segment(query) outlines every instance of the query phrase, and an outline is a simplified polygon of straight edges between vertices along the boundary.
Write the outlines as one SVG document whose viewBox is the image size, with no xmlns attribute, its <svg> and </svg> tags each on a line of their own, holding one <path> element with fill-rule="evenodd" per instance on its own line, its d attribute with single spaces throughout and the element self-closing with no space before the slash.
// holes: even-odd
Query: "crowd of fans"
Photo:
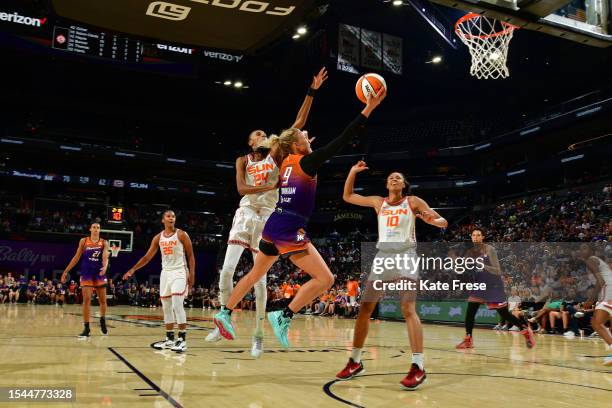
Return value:
<svg viewBox="0 0 612 408">
<path fill-rule="evenodd" d="M 608 185 L 602 190 L 593 192 L 568 191 L 561 194 L 549 194 L 514 200 L 477 213 L 450 227 L 439 241 L 447 243 L 468 241 L 472 228 L 482 228 L 488 242 L 493 243 L 499 254 L 511 309 L 517 316 L 528 319 L 543 332 L 559 332 L 571 336 L 590 332 L 589 319 L 594 307 L 594 279 L 586 269 L 576 242 L 597 243 L 595 253 L 604 260 L 612 259 L 612 221 L 610 215 L 612 200 L 612 186 Z M 324 238 L 319 238 L 316 243 L 335 278 L 334 286 L 307 306 L 304 312 L 312 315 L 352 317 L 359 310 L 359 282 L 364 280 L 361 262 L 361 242 L 364 236 L 357 227 L 353 232 L 340 234 L 332 228 Z M 64 285 L 54 280 L 38 280 L 9 274 L 0 278 L 0 303 L 25 302 L 44 304 L 80 303 L 79 283 L 72 281 Z M 268 309 L 274 309 L 286 306 L 309 277 L 286 259 L 279 259 L 268 272 Z M 109 283 L 109 304 L 122 304 L 154 308 L 160 305 L 158 288 L 154 285 L 133 282 Z M 84 210 L 79 213 L 70 213 L 37 211 L 32 215 L 29 226 L 33 228 L 52 229 L 59 226 L 85 234 L 84 226 L 96 220 L 94 212 Z M 210 287 L 197 286 L 191 289 L 185 301 L 187 306 L 208 309 L 220 307 L 217 285 L 213 283 Z M 158 226 L 152 224 L 156 218 L 156 212 L 132 210 L 129 215 L 136 234 L 152 234 Z M 182 220 L 185 230 L 206 231 L 222 221 L 199 213 L 185 213 Z M 463 300 L 467 295 L 459 291 L 429 292 L 420 298 L 427 300 Z M 252 267 L 252 256 L 246 250 L 237 267 L 234 279 L 239 281 Z M 423 271 L 423 276 L 433 280 L 446 281 L 458 277 L 446 270 Z M 9 228 L 14 214 L 6 204 L 0 213 L 1 228 Z M 254 292 L 250 292 L 240 304 L 241 308 L 251 310 L 255 308 Z M 505 322 L 500 322 L 497 329 L 510 329 Z"/>
</svg>

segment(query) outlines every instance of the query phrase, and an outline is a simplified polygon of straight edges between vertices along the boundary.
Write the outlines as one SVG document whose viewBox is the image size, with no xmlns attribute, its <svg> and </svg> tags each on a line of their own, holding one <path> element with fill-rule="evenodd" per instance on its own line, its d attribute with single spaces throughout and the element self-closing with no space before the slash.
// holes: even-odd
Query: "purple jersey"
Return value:
<svg viewBox="0 0 612 408">
<path fill-rule="evenodd" d="M 102 239 L 100 239 L 96 242 L 91 241 L 91 239 L 87 236 L 84 246 L 81 261 L 81 267 L 80 265 L 81 272 L 98 271 L 102 268 L 102 256 L 105 249 L 105 241 Z"/>
<path fill-rule="evenodd" d="M 280 176 L 280 198 L 277 207 L 281 209 L 302 217 L 308 219 L 311 215 L 314 209 L 317 183 L 317 178 L 309 176 L 304 172 L 299 163 L 303 155 L 289 154 L 282 163 Z"/>
</svg>

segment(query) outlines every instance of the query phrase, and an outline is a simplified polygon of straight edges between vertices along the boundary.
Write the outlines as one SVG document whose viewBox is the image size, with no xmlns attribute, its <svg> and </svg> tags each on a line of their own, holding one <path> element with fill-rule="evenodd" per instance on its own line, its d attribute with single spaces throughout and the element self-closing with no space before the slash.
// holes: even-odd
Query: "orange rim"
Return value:
<svg viewBox="0 0 612 408">
<path fill-rule="evenodd" d="M 483 35 L 474 35 L 467 33 L 463 32 L 460 26 L 464 22 L 478 18 L 482 18 L 481 14 L 473 13 L 468 13 L 456 21 L 455 26 L 455 31 L 458 36 L 468 39 L 475 39 L 473 38 L 485 39 L 499 36 L 508 34 L 517 29 L 519 29 L 519 27 L 509 23 L 501 21 L 500 22 L 505 29 L 491 34 Z"/>
</svg>

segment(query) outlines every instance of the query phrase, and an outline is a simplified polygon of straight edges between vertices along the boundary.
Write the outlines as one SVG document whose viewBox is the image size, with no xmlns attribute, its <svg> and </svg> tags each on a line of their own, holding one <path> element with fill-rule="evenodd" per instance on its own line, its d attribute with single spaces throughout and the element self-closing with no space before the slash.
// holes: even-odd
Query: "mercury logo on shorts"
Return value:
<svg viewBox="0 0 612 408">
<path fill-rule="evenodd" d="M 42 19 L 38 18 L 35 18 L 27 16 L 23 16 L 16 12 L 10 13 L 0 12 L 0 21 L 6 21 L 18 24 L 36 27 L 40 27 L 46 23 L 47 19 L 46 17 Z"/>
<path fill-rule="evenodd" d="M 292 13 L 296 7 L 292 6 L 284 7 L 271 5 L 269 2 L 248 0 L 189 0 L 190 2 L 195 3 L 228 9 L 237 9 L 242 12 L 251 13 L 262 13 L 275 16 L 286 16 Z M 186 19 L 189 15 L 192 8 L 163 1 L 155 1 L 149 4 L 146 15 L 159 18 L 175 21 L 181 21 Z"/>
</svg>

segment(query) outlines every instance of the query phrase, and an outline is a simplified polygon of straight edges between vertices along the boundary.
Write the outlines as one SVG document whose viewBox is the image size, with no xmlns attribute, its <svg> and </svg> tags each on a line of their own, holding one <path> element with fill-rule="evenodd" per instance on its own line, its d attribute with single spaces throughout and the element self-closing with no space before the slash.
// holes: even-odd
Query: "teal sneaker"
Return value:
<svg viewBox="0 0 612 408">
<path fill-rule="evenodd" d="M 283 347 L 290 347 L 288 336 L 288 332 L 291 320 L 283 315 L 283 310 L 275 311 L 267 313 L 268 320 L 273 330 L 275 335 L 278 339 Z"/>
<path fill-rule="evenodd" d="M 219 330 L 220 334 L 227 340 L 231 340 L 235 339 L 236 335 L 233 327 L 231 321 L 231 316 L 227 309 L 223 309 L 214 315 L 213 320 L 215 324 Z"/>
</svg>

